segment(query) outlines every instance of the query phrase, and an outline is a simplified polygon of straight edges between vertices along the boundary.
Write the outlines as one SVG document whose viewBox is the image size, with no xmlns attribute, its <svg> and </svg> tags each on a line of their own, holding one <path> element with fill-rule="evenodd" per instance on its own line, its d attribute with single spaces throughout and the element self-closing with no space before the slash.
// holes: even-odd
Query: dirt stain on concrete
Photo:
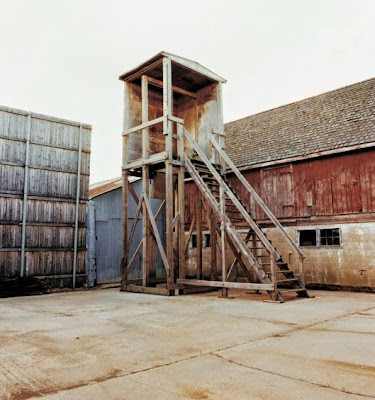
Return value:
<svg viewBox="0 0 375 400">
<path fill-rule="evenodd" d="M 108 380 L 116 378 L 121 376 L 123 372 L 117 369 L 114 369 L 107 374 L 103 376 L 96 379 L 85 382 L 80 382 L 73 385 L 63 386 L 65 387 L 42 388 L 39 390 L 31 391 L 33 390 L 27 390 L 23 389 L 22 391 L 13 393 L 9 398 L 9 400 L 26 400 L 32 398 L 38 398 L 57 393 L 61 391 L 73 390 L 74 389 L 93 384 L 98 383 L 104 382 Z"/>
<path fill-rule="evenodd" d="M 357 364 L 342 361 L 330 360 L 325 360 L 325 363 L 332 366 L 348 370 L 354 371 L 357 373 L 361 373 L 367 375 L 374 376 L 375 378 L 375 367 L 373 366 Z"/>
<path fill-rule="evenodd" d="M 210 399 L 213 394 L 209 389 L 205 388 L 192 388 L 191 386 L 187 385 L 181 385 L 181 388 L 184 396 L 191 398 L 189 399 L 198 400 L 205 400 Z"/>
</svg>

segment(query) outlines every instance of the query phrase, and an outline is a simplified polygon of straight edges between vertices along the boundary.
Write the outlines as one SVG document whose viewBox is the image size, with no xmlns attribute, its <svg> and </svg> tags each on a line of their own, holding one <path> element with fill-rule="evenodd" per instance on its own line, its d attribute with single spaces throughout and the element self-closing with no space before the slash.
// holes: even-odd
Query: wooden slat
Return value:
<svg viewBox="0 0 375 400">
<path fill-rule="evenodd" d="M 154 164 L 157 163 L 165 161 L 168 157 L 168 155 L 166 151 L 150 155 L 147 159 L 140 158 L 132 161 L 127 164 L 122 166 L 123 171 L 124 170 L 129 170 L 142 167 L 144 165 Z"/>
<path fill-rule="evenodd" d="M 194 98 L 197 98 L 198 96 L 197 94 L 178 87 L 173 85 L 171 87 L 174 92 L 184 95 Z M 162 88 L 163 88 L 163 82 L 157 79 L 150 77 L 148 77 L 149 83 L 157 87 Z"/>
<path fill-rule="evenodd" d="M 142 123 L 142 124 L 135 127 L 131 128 L 126 131 L 124 131 L 122 135 L 125 136 L 129 135 L 129 134 L 141 131 L 146 128 L 148 128 L 159 123 L 163 122 L 164 118 L 165 117 L 160 117 L 150 121 Z"/>
<path fill-rule="evenodd" d="M 196 286 L 202 286 L 235 289 L 260 290 L 268 291 L 272 291 L 275 287 L 271 284 L 247 283 L 237 282 L 233 282 L 211 281 L 191 279 L 177 279 L 177 283 L 180 284 Z"/>
<path fill-rule="evenodd" d="M 137 293 L 141 293 L 157 295 L 163 295 L 168 296 L 171 294 L 169 289 L 168 289 L 164 287 L 149 287 L 141 286 L 133 284 L 129 284 L 126 289 L 127 291 Z"/>
</svg>

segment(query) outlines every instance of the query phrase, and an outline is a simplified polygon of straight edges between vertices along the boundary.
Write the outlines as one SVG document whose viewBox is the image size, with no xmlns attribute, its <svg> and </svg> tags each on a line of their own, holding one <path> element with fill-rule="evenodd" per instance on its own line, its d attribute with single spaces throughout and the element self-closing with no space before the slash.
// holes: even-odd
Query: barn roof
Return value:
<svg viewBox="0 0 375 400">
<path fill-rule="evenodd" d="M 258 166 L 313 157 L 368 147 L 375 146 L 375 77 L 368 80 L 266 111 L 225 124 L 226 140 L 226 151 L 233 161 L 238 167 L 245 167 Z"/>
<path fill-rule="evenodd" d="M 112 179 L 96 183 L 90 185 L 89 190 L 89 199 L 91 199 L 98 196 L 119 188 L 122 187 L 122 179 L 121 177 L 117 177 Z M 129 177 L 129 182 L 133 182 L 140 179 L 141 178 L 135 177 Z"/>
</svg>

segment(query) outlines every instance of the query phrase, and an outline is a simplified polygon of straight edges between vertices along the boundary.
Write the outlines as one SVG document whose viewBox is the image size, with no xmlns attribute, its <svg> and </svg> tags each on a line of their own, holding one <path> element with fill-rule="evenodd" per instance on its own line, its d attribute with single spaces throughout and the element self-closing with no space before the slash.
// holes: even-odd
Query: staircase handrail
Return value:
<svg viewBox="0 0 375 400">
<path fill-rule="evenodd" d="M 273 254 L 279 260 L 280 256 L 276 250 L 269 242 L 267 238 L 262 231 L 258 226 L 252 219 L 248 214 L 247 210 L 243 207 L 239 200 L 236 198 L 231 190 L 225 182 L 201 149 L 192 137 L 184 126 L 184 135 L 192 147 L 205 164 L 219 184 L 224 188 L 224 190 L 233 203 L 241 213 L 245 219 L 253 229 L 268 251 L 268 252 Z"/>
<path fill-rule="evenodd" d="M 302 260 L 306 258 L 304 254 L 291 237 L 285 230 L 281 224 L 272 212 L 245 178 L 228 156 L 222 149 L 211 133 L 209 133 L 209 139 L 213 145 L 225 162 L 234 173 L 243 185 L 251 195 L 255 201 L 265 213 L 271 221 L 288 242 L 297 253 Z"/>
</svg>

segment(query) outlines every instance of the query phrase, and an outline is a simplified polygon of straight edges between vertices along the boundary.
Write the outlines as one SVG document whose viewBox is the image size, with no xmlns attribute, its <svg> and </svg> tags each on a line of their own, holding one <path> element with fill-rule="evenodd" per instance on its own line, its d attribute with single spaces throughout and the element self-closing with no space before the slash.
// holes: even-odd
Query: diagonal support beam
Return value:
<svg viewBox="0 0 375 400">
<path fill-rule="evenodd" d="M 143 243 L 143 239 L 142 239 L 139 244 L 128 265 L 124 271 L 123 275 L 123 279 L 126 279 L 136 260 L 142 248 Z"/>
<path fill-rule="evenodd" d="M 227 275 L 227 279 L 229 279 L 229 277 L 234 267 L 238 261 L 237 257 L 235 256 L 230 268 Z M 244 240 L 246 244 L 247 243 L 250 239 L 252 231 L 250 228 Z"/>
<path fill-rule="evenodd" d="M 145 203 L 147 210 L 152 229 L 153 229 L 154 236 L 157 243 L 164 266 L 167 273 L 168 277 L 170 273 L 170 266 L 167 259 L 166 254 L 163 247 L 161 239 L 159 235 L 154 216 L 152 212 L 151 207 L 149 201 L 147 197 L 143 197 L 143 202 Z"/>
<path fill-rule="evenodd" d="M 133 237 L 135 232 L 136 226 L 138 222 L 138 218 L 141 211 L 142 205 L 143 193 L 142 193 L 140 198 L 138 201 L 137 207 L 134 219 L 131 230 L 129 236 L 126 249 L 126 253 L 125 257 L 127 257 Z"/>
<path fill-rule="evenodd" d="M 187 252 L 191 236 L 194 229 L 196 218 L 195 214 L 192 219 L 191 224 L 189 229 L 188 234 L 186 238 L 185 247 L 185 253 Z"/>
</svg>

